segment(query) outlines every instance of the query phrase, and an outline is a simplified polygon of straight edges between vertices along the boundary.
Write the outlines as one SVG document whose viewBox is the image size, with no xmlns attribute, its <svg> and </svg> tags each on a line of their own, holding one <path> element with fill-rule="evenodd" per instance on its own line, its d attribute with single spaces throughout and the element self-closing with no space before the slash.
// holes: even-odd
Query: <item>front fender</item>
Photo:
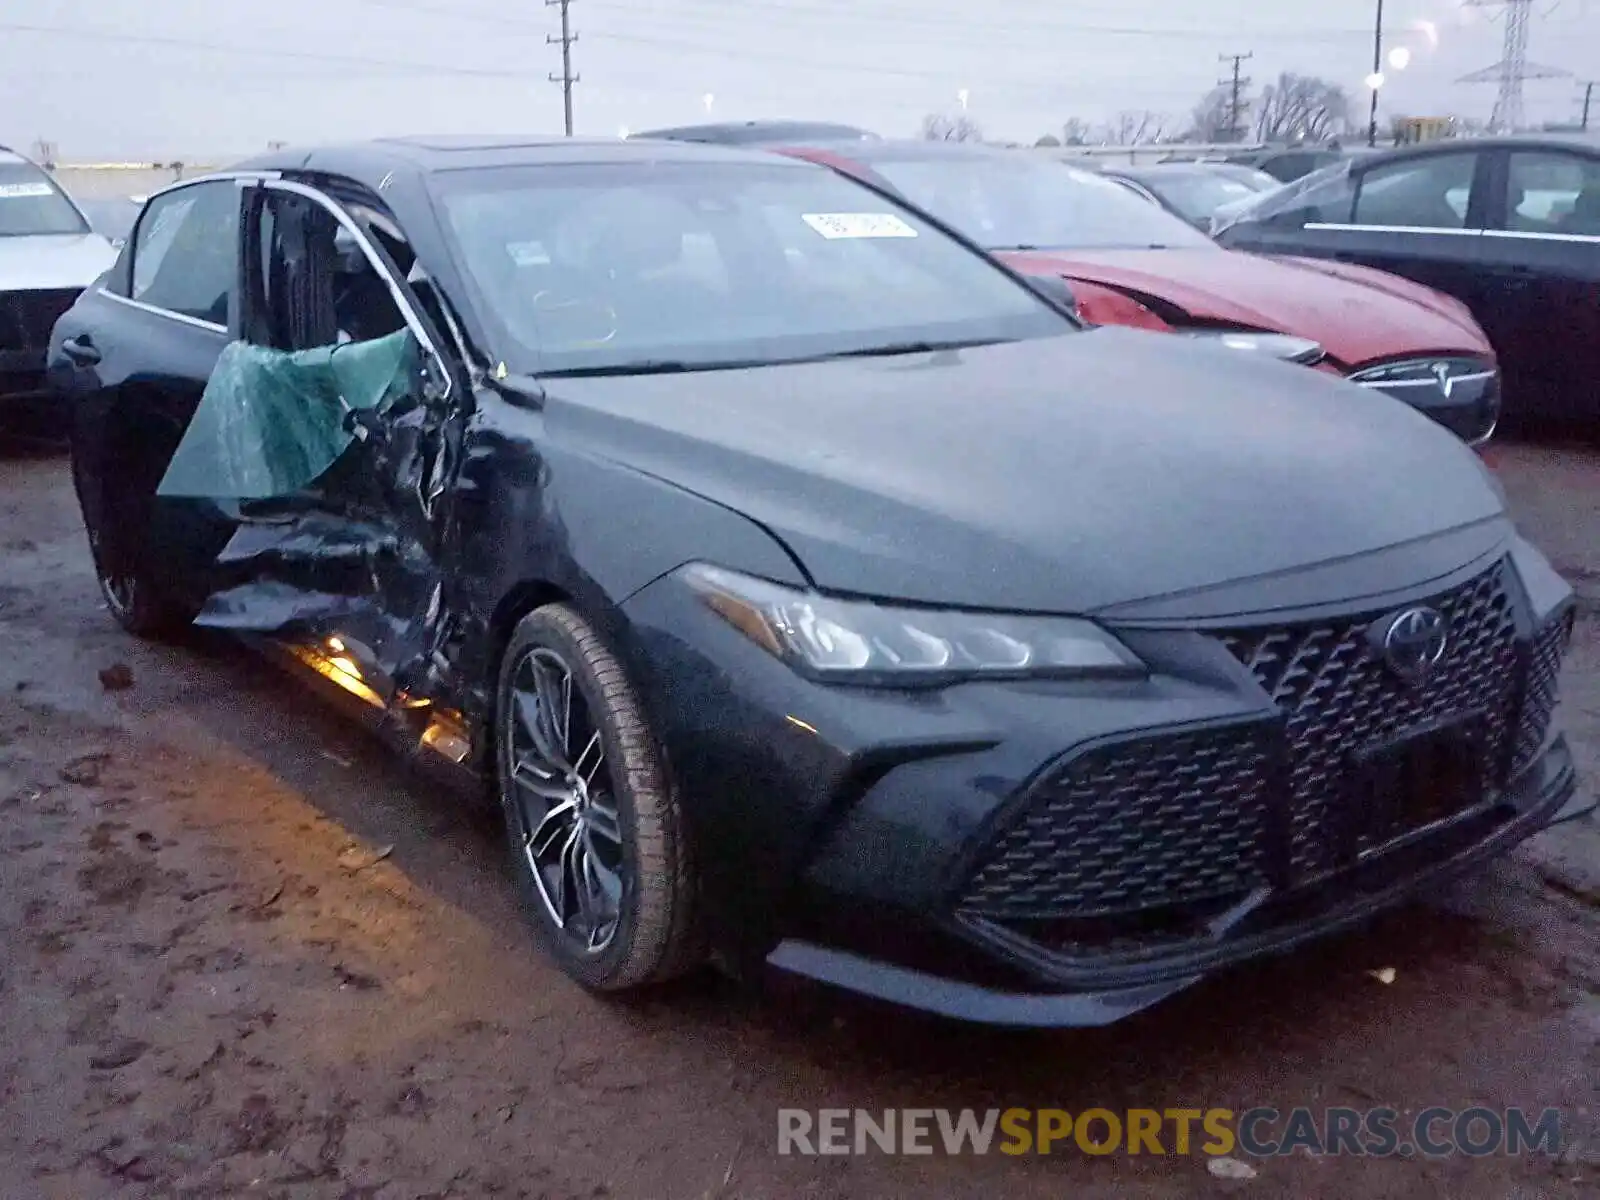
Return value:
<svg viewBox="0 0 1600 1200">
<path fill-rule="evenodd" d="M 536 597 L 565 596 L 627 651 L 628 640 L 620 605 L 651 582 L 693 560 L 710 561 L 799 587 L 809 582 L 785 547 L 757 523 L 732 509 L 593 452 L 544 437 L 541 413 L 520 411 L 508 419 L 479 423 L 468 439 L 454 497 L 453 544 L 449 551 L 456 593 L 451 602 L 462 629 L 462 672 L 468 681 L 490 681 L 504 624 Z"/>
</svg>

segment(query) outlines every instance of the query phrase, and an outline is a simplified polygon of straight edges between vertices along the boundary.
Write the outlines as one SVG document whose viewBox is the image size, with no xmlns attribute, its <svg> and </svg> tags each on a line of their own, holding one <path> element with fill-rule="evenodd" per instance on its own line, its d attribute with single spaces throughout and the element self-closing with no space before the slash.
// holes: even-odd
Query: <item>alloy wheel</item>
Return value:
<svg viewBox="0 0 1600 1200">
<path fill-rule="evenodd" d="M 126 618 L 134 611 L 137 589 L 135 580 L 131 575 L 109 568 L 105 563 L 105 554 L 100 531 L 91 528 L 89 532 L 90 546 L 98 583 L 108 607 L 115 617 Z"/>
<path fill-rule="evenodd" d="M 550 920 L 580 953 L 598 956 L 616 939 L 624 887 L 625 855 L 617 802 L 599 722 L 575 682 L 572 667 L 555 651 L 538 646 L 528 651 L 514 669 L 503 729 L 508 757 L 507 798 L 523 857 Z"/>
</svg>

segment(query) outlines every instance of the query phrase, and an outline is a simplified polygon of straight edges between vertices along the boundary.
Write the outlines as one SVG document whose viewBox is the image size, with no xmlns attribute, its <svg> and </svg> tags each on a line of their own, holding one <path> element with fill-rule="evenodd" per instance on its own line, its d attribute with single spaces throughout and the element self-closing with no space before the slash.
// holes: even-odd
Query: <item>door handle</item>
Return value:
<svg viewBox="0 0 1600 1200">
<path fill-rule="evenodd" d="M 63 342 L 62 352 L 77 366 L 88 367 L 99 364 L 103 358 L 88 334 L 82 334 Z"/>
</svg>

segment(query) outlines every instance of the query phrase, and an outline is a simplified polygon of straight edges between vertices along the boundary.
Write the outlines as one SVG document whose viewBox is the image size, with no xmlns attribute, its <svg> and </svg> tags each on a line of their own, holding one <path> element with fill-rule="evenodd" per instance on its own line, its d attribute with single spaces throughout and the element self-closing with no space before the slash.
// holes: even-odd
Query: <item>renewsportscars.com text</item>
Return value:
<svg viewBox="0 0 1600 1200">
<path fill-rule="evenodd" d="M 1238 1112 L 1221 1108 L 1104 1110 L 1025 1109 L 778 1110 L 778 1151 L 779 1155 L 948 1154 L 1048 1155 L 1056 1153 L 1273 1157 L 1301 1153 L 1314 1156 L 1423 1157 L 1559 1154 L 1563 1114 L 1555 1108 L 1541 1110 L 1430 1107 L 1417 1111 L 1258 1107 Z"/>
</svg>

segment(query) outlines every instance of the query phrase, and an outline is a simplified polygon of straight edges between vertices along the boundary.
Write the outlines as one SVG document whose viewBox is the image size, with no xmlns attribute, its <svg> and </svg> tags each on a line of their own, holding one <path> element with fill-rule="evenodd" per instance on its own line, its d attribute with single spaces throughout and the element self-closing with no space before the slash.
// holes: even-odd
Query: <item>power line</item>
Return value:
<svg viewBox="0 0 1600 1200">
<path fill-rule="evenodd" d="M 1242 96 L 1242 90 L 1253 82 L 1250 78 L 1241 75 L 1242 63 L 1253 58 L 1253 52 L 1219 56 L 1219 61 L 1232 63 L 1231 79 L 1220 80 L 1218 86 L 1230 87 L 1229 120 L 1228 132 L 1230 140 L 1236 141 L 1242 140 L 1242 125 L 1241 118 L 1245 102 Z"/>
<path fill-rule="evenodd" d="M 125 45 L 132 44 L 265 57 L 277 60 L 318 62 L 342 66 L 376 67 L 408 72 L 493 78 L 523 78 L 519 72 L 478 68 L 441 66 L 437 64 L 380 59 L 306 51 L 282 51 L 195 39 L 114 31 L 81 27 L 50 26 L 12 22 L 0 22 L 0 31 L 47 36 L 69 37 L 78 40 L 96 40 Z"/>
<path fill-rule="evenodd" d="M 579 77 L 573 74 L 571 64 L 571 47 L 579 38 L 570 29 L 570 0 L 545 0 L 546 7 L 560 7 L 560 37 L 547 36 L 547 44 L 559 44 L 561 48 L 562 71 L 560 75 L 550 74 L 550 81 L 560 84 L 563 92 L 564 122 L 565 136 L 573 137 L 573 86 L 579 81 Z"/>
<path fill-rule="evenodd" d="M 950 30 L 958 41 L 980 29 L 993 33 L 983 22 L 907 9 L 888 10 L 881 3 L 868 12 L 857 7 L 829 8 L 789 0 L 777 10 L 745 0 L 706 0 L 707 7 L 696 12 L 676 10 L 670 21 L 674 28 L 682 28 L 686 22 L 706 24 L 725 31 L 730 13 L 742 12 L 764 25 L 786 20 L 889 24 L 900 38 L 915 28 Z M 1007 22 L 1007 27 L 1031 37 L 1054 32 L 1079 36 L 1087 34 L 1179 40 L 1215 37 L 1216 29 L 1128 26 L 1033 20 Z M 448 8 L 439 4 L 404 0 L 357 0 L 368 6 L 493 24 L 505 28 L 531 28 L 527 24 L 491 10 Z M 1236 30 L 1255 40 L 1312 41 L 1334 37 L 1366 39 L 1369 29 L 1323 28 L 1267 31 Z M 627 14 L 631 26 L 643 16 L 637 4 L 616 0 L 587 0 L 590 8 Z"/>
</svg>

